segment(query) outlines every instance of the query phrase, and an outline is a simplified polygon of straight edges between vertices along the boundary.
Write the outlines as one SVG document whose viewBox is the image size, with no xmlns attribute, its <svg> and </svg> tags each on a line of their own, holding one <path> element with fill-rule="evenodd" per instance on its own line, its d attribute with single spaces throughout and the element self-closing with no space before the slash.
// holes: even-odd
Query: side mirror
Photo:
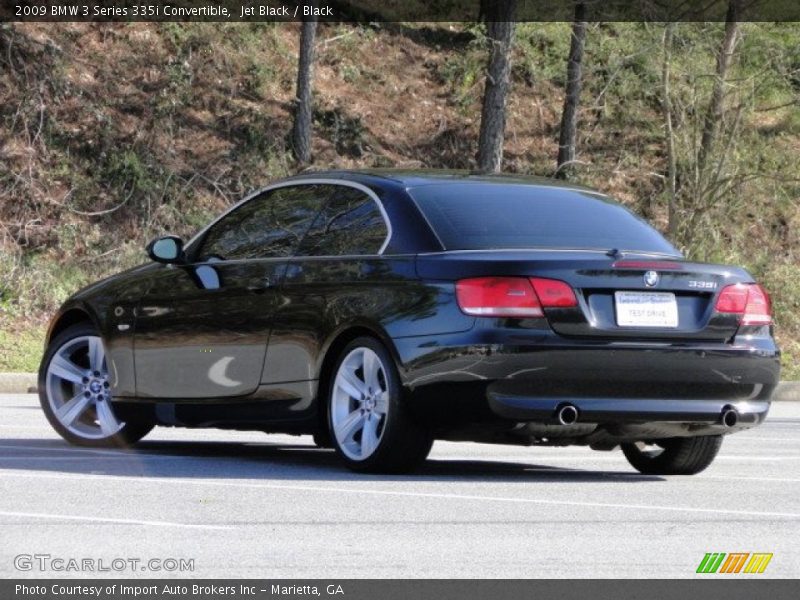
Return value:
<svg viewBox="0 0 800 600">
<path fill-rule="evenodd" d="M 146 249 L 150 259 L 157 262 L 169 264 L 180 263 L 185 260 L 182 240 L 176 236 L 167 236 L 155 239 L 148 244 Z"/>
</svg>

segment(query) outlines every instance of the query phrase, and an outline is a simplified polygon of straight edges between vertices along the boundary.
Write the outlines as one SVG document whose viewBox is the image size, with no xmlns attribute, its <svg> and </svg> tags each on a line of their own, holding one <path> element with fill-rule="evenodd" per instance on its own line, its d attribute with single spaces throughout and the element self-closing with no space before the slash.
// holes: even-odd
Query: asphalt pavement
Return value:
<svg viewBox="0 0 800 600">
<path fill-rule="evenodd" d="M 0 577 L 144 577 L 353 578 L 725 577 L 694 574 L 706 552 L 770 552 L 774 556 L 763 574 L 731 577 L 800 577 L 800 402 L 775 403 L 765 425 L 727 438 L 714 465 L 695 477 L 642 476 L 633 470 L 619 452 L 596 452 L 581 448 L 532 448 L 437 442 L 424 468 L 410 476 L 362 476 L 345 471 L 332 451 L 314 448 L 310 438 L 210 430 L 157 429 L 133 450 L 97 450 L 67 446 L 49 427 L 33 395 L 0 395 Z"/>
</svg>

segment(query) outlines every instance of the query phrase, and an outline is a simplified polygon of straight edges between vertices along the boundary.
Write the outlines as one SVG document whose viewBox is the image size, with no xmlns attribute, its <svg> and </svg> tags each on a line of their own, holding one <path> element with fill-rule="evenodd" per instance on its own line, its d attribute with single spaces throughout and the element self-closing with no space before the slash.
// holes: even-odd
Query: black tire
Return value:
<svg viewBox="0 0 800 600">
<path fill-rule="evenodd" d="M 103 435 L 102 431 L 97 433 L 99 437 L 91 437 L 69 429 L 55 413 L 56 394 L 65 392 L 70 395 L 78 395 L 81 384 L 58 379 L 48 375 L 49 366 L 60 350 L 79 338 L 92 337 L 99 337 L 99 333 L 95 327 L 88 323 L 80 323 L 69 327 L 57 335 L 50 343 L 43 357 L 38 376 L 38 387 L 40 403 L 47 419 L 56 432 L 64 439 L 73 445 L 93 447 L 127 447 L 138 441 L 153 429 L 155 422 L 150 418 L 133 419 L 127 418 L 121 428 L 112 435 Z M 90 404 L 86 412 L 81 412 L 79 418 L 86 429 L 91 430 L 92 411 L 97 415 L 99 411 Z M 80 356 L 80 346 L 76 350 L 76 361 L 86 360 Z M 107 404 L 113 415 L 113 404 L 108 402 L 109 394 L 105 392 Z M 82 365 L 89 369 L 89 363 Z M 58 386 L 59 390 L 54 389 Z"/>
<path fill-rule="evenodd" d="M 313 443 L 319 448 L 327 449 L 334 448 L 329 433 L 326 429 L 325 431 L 319 431 L 313 434 Z"/>
<path fill-rule="evenodd" d="M 372 337 L 359 337 L 348 344 L 339 355 L 327 385 L 327 398 L 326 407 L 331 443 L 337 453 L 349 468 L 358 472 L 385 473 L 402 473 L 411 471 L 425 461 L 433 444 L 433 439 L 428 429 L 413 419 L 403 400 L 402 386 L 392 357 L 382 344 Z M 367 456 L 357 458 L 337 436 L 334 415 L 334 394 L 337 376 L 346 358 L 359 349 L 369 349 L 380 359 L 384 379 L 380 383 L 384 395 L 381 406 L 386 406 L 385 413 L 382 413 L 376 427 L 380 432 L 374 450 Z M 350 400 L 354 407 L 360 405 L 352 396 Z M 338 402 L 342 402 L 343 396 L 339 396 Z M 361 433 L 363 443 L 364 428 Z M 362 369 L 362 384 L 364 379 Z"/>
<path fill-rule="evenodd" d="M 621 448 L 628 462 L 641 473 L 651 475 L 694 475 L 706 469 L 713 461 L 721 446 L 723 436 L 700 436 L 685 438 L 672 438 L 656 441 L 654 450 L 645 450 L 633 443 L 622 444 Z"/>
</svg>

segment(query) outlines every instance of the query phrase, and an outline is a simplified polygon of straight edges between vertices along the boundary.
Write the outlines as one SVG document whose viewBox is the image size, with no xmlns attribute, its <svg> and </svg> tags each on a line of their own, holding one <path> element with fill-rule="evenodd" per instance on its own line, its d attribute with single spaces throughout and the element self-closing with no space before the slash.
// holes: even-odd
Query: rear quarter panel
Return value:
<svg viewBox="0 0 800 600">
<path fill-rule="evenodd" d="M 297 259 L 290 261 L 282 288 L 282 304 L 276 313 L 267 355 L 262 383 L 316 379 L 319 375 L 325 351 L 335 337 L 349 328 L 360 327 L 372 330 L 386 341 L 418 336 L 429 336 L 469 330 L 476 320 L 461 313 L 455 301 L 453 283 L 425 283 L 416 276 L 414 255 L 387 257 L 350 257 Z"/>
</svg>

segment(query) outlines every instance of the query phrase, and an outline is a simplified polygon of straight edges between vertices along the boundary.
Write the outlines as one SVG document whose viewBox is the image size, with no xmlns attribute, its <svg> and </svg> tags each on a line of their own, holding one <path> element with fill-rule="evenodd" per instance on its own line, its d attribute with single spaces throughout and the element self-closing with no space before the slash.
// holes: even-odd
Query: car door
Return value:
<svg viewBox="0 0 800 600">
<path fill-rule="evenodd" d="M 262 379 L 266 383 L 309 381 L 315 378 L 319 362 L 319 353 L 326 334 L 336 325 L 330 321 L 343 318 L 353 310 L 353 295 L 360 296 L 355 302 L 372 302 L 380 295 L 382 302 L 391 302 L 384 289 L 372 286 L 373 282 L 382 280 L 386 267 L 381 255 L 390 238 L 390 227 L 386 215 L 374 194 L 368 193 L 365 187 L 341 184 L 317 216 L 287 267 L 281 292 L 284 299 L 276 313 Z M 408 268 L 413 275 L 413 261 L 409 261 Z"/>
<path fill-rule="evenodd" d="M 153 278 L 153 284 L 138 309 L 134 351 L 138 397 L 185 399 L 234 397 L 250 394 L 259 387 L 274 313 L 280 301 L 279 285 L 284 275 L 287 257 L 291 255 L 320 210 L 331 189 L 322 185 L 290 185 L 269 190 L 243 203 L 219 219 L 187 247 L 187 264 L 164 266 Z"/>
</svg>

